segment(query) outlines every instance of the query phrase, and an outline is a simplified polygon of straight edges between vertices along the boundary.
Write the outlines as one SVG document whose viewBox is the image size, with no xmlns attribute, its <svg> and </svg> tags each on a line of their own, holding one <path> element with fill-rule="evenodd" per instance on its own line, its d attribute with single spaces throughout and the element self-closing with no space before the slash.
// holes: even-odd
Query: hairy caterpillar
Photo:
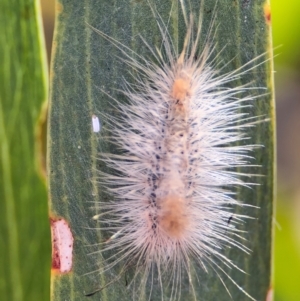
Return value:
<svg viewBox="0 0 300 301">
<path fill-rule="evenodd" d="M 246 128 L 255 126 L 258 119 L 242 112 L 257 96 L 251 95 L 251 87 L 243 85 L 233 87 L 229 86 L 255 67 L 250 67 L 253 60 L 236 70 L 222 73 L 222 66 L 218 60 L 221 52 L 217 53 L 208 39 L 213 39 L 212 27 L 205 40 L 206 46 L 199 52 L 201 36 L 201 17 L 189 16 L 184 1 L 180 2 L 186 25 L 186 35 L 181 52 L 176 51 L 166 26 L 152 4 L 150 5 L 161 34 L 162 47 L 154 49 L 144 40 L 152 56 L 151 60 L 142 57 L 102 32 L 100 34 L 120 50 L 128 67 L 135 71 L 134 83 L 127 83 L 124 93 L 128 101 L 126 105 L 111 97 L 112 105 L 119 113 L 115 116 L 101 115 L 108 125 L 109 139 L 119 150 L 117 154 L 103 153 L 100 159 L 111 172 L 99 171 L 101 182 L 105 184 L 111 199 L 98 204 L 101 212 L 95 216 L 100 224 L 100 229 L 110 232 L 110 237 L 100 247 L 105 261 L 99 272 L 108 274 L 111 269 L 118 269 L 120 276 L 130 270 L 131 276 L 128 286 L 133 288 L 133 298 L 150 300 L 155 290 L 159 288 L 162 300 L 180 300 L 183 279 L 188 279 L 192 298 L 198 300 L 194 287 L 199 279 L 195 283 L 191 280 L 195 264 L 204 270 L 212 269 L 226 288 L 222 274 L 238 287 L 250 299 L 255 300 L 226 272 L 226 268 L 240 268 L 222 253 L 223 249 L 231 246 L 246 252 L 250 251 L 241 241 L 241 232 L 230 224 L 237 224 L 249 216 L 233 212 L 234 206 L 247 206 L 246 200 L 236 200 L 233 188 L 240 186 L 250 186 L 240 178 L 244 175 L 236 169 L 250 165 L 250 152 L 257 146 L 245 143 L 248 137 L 244 134 Z"/>
</svg>

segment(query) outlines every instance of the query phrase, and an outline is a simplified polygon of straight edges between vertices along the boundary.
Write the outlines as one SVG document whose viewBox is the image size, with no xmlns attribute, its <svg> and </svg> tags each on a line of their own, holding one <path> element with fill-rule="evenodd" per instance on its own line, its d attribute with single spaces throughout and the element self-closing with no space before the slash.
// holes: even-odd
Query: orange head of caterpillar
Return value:
<svg viewBox="0 0 300 301">
<path fill-rule="evenodd" d="M 171 95 L 174 100 L 181 102 L 185 100 L 190 94 L 190 80 L 186 78 L 182 78 L 180 77 L 176 79 L 175 79 L 172 87 L 172 91 Z"/>
</svg>

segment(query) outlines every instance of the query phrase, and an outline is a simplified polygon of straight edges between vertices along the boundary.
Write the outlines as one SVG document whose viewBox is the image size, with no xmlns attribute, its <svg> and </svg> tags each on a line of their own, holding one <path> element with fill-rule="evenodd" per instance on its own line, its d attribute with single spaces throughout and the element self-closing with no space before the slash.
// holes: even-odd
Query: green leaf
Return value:
<svg viewBox="0 0 300 301">
<path fill-rule="evenodd" d="M 40 113 L 47 96 L 47 73 L 44 44 L 42 34 L 43 30 L 40 17 L 39 1 L 25 0 L 1 0 L 0 5 L 1 16 L 0 21 L 0 145 L 0 210 L 1 214 L 0 263 L 0 299 L 13 301 L 30 300 L 49 300 L 49 270 L 51 253 L 49 223 L 47 209 L 47 198 L 45 180 L 41 176 L 45 169 L 42 165 L 42 130 L 41 126 L 45 121 L 45 109 Z"/>
<path fill-rule="evenodd" d="M 151 53 L 138 37 L 139 33 L 151 45 L 161 46 L 161 35 L 146 0 L 132 1 L 79 1 L 61 0 L 58 6 L 52 63 L 52 72 L 49 137 L 49 175 L 52 216 L 65 219 L 69 224 L 74 237 L 73 267 L 70 273 L 52 275 L 52 300 L 132 300 L 132 294 L 126 287 L 126 275 L 113 283 L 101 292 L 89 297 L 84 296 L 114 279 L 119 275 L 113 270 L 110 275 L 100 275 L 95 272 L 101 261 L 98 244 L 103 241 L 105 234 L 95 230 L 97 223 L 91 218 L 97 213 L 92 207 L 100 198 L 104 198 L 102 186 L 94 184 L 99 167 L 96 161 L 99 151 L 113 151 L 113 147 L 99 138 L 92 132 L 91 123 L 92 116 L 98 112 L 114 115 L 114 110 L 110 105 L 111 99 L 101 91 L 105 90 L 121 102 L 126 100 L 116 91 L 123 88 L 123 78 L 129 78 L 126 66 L 114 58 L 121 55 L 120 50 L 95 32 L 90 29 L 88 24 L 95 27 L 141 55 L 151 59 Z M 247 273 L 243 273 L 234 269 L 228 271 L 229 275 L 247 292 L 257 300 L 265 300 L 271 283 L 272 216 L 274 192 L 274 103 L 273 92 L 271 31 L 267 16 L 268 8 L 266 1 L 223 1 L 207 0 L 202 2 L 204 35 L 208 31 L 215 10 L 217 16 L 215 22 L 217 28 L 214 41 L 217 53 L 225 47 L 222 53 L 223 62 L 228 63 L 227 70 L 233 70 L 245 64 L 257 56 L 263 55 L 249 66 L 261 64 L 249 72 L 239 80 L 238 85 L 249 83 L 254 87 L 267 87 L 267 91 L 259 89 L 250 91 L 255 95 L 260 95 L 247 112 L 252 116 L 263 116 L 271 120 L 248 129 L 249 143 L 264 145 L 252 154 L 256 159 L 255 163 L 262 166 L 244 171 L 264 175 L 252 180 L 261 184 L 250 189 L 244 188 L 237 191 L 239 199 L 258 208 L 236 208 L 239 213 L 256 217 L 242 225 L 241 229 L 247 231 L 244 236 L 252 252 L 248 255 L 234 248 L 224 250 L 224 254 L 233 260 L 235 264 Z M 181 50 L 186 30 L 178 1 L 156 1 L 157 9 L 165 23 L 169 25 L 172 40 Z M 195 288 L 199 300 L 212 301 L 231 300 L 220 280 L 212 271 L 208 274 L 200 268 L 195 268 L 200 281 Z M 229 279 L 223 276 L 224 281 L 234 300 L 250 300 Z M 181 293 L 181 300 L 192 300 L 187 279 L 183 279 L 183 289 Z M 199 0 L 190 0 L 193 14 L 198 16 L 200 8 Z M 161 300 L 160 295 L 154 291 L 151 300 Z M 192 281 L 197 277 L 193 274 Z"/>
</svg>

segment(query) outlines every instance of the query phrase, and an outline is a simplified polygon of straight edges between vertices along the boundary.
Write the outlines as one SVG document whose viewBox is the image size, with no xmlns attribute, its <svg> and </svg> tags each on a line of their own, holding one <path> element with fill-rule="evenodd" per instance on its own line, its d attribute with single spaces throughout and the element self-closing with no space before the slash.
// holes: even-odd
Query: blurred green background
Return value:
<svg viewBox="0 0 300 301">
<path fill-rule="evenodd" d="M 300 0 L 271 0 L 273 40 L 275 59 L 275 77 L 277 116 L 277 141 L 278 149 L 277 153 L 278 163 L 278 195 L 275 234 L 275 273 L 274 277 L 275 291 L 275 301 L 300 301 Z M 42 0 L 43 15 L 48 53 L 48 61 L 50 61 L 51 46 L 54 24 L 54 0 Z"/>
<path fill-rule="evenodd" d="M 271 0 L 272 18 L 273 40 L 275 59 L 275 89 L 277 110 L 277 135 L 278 185 L 278 193 L 275 238 L 275 301 L 300 301 L 300 152 L 300 58 L 299 54 L 300 48 L 300 0 L 294 0 L 285 1 L 281 0 Z"/>
</svg>

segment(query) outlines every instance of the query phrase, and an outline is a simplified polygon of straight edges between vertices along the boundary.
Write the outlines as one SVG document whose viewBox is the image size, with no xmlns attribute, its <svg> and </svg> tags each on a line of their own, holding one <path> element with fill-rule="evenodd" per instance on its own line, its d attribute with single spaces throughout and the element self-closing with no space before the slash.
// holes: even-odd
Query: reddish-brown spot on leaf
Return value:
<svg viewBox="0 0 300 301">
<path fill-rule="evenodd" d="M 271 23 L 271 9 L 269 4 L 267 2 L 264 6 L 264 13 L 266 22 L 269 26 Z"/>
<path fill-rule="evenodd" d="M 73 244 L 73 236 L 69 225 L 64 219 L 60 218 L 50 218 L 51 229 L 52 241 L 52 270 L 61 273 L 66 273 L 70 272 L 72 268 Z"/>
</svg>

